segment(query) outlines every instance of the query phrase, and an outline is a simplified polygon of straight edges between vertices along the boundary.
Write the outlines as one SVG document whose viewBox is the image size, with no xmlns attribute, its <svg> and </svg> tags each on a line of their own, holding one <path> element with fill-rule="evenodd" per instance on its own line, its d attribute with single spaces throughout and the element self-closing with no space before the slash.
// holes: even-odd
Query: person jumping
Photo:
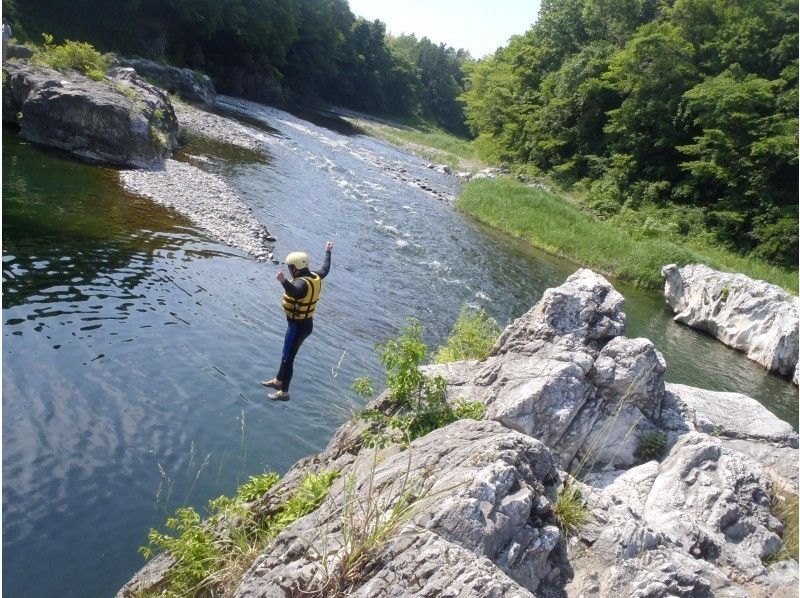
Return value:
<svg viewBox="0 0 800 598">
<path fill-rule="evenodd" d="M 275 276 L 284 288 L 283 307 L 286 314 L 288 326 L 284 342 L 281 363 L 277 374 L 274 379 L 262 381 L 262 385 L 278 390 L 268 395 L 269 400 L 289 400 L 288 392 L 293 373 L 294 360 L 300 347 L 304 341 L 313 332 L 313 315 L 322 290 L 322 281 L 329 272 L 333 242 L 329 241 L 326 245 L 326 252 L 323 266 L 317 271 L 313 272 L 308 269 L 309 259 L 307 254 L 302 252 L 292 252 L 285 259 L 292 279 L 288 281 L 283 271 L 279 271 Z"/>
</svg>

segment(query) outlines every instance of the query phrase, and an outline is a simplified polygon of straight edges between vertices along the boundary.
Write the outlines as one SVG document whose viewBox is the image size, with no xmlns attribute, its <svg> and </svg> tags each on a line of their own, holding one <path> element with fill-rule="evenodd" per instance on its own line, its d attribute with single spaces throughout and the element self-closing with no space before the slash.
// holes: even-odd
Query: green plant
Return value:
<svg viewBox="0 0 800 598">
<path fill-rule="evenodd" d="M 126 86 L 116 82 L 112 82 L 113 87 L 118 91 L 123 94 L 130 99 L 134 101 L 138 100 L 139 96 L 136 91 Z"/>
<path fill-rule="evenodd" d="M 565 534 L 574 534 L 579 528 L 590 520 L 591 516 L 582 498 L 578 487 L 574 485 L 565 484 L 562 490 L 559 494 L 553 509 L 554 514 L 558 522 L 559 526 Z"/>
<path fill-rule="evenodd" d="M 376 450 L 369 478 L 362 487 L 365 491 L 362 496 L 357 492 L 355 475 L 345 480 L 343 503 L 339 517 L 341 528 L 341 540 L 338 546 L 331 547 L 325 544 L 320 560 L 320 576 L 304 592 L 313 596 L 336 597 L 349 595 L 361 582 L 370 563 L 380 551 L 414 515 L 422 504 L 432 496 L 425 483 L 425 478 L 410 479 L 411 452 L 409 452 L 409 466 L 399 488 L 380 489 L 375 482 L 375 472 L 379 456 Z"/>
<path fill-rule="evenodd" d="M 783 542 L 782 548 L 765 559 L 765 565 L 791 559 L 797 560 L 799 555 L 799 525 L 800 513 L 798 496 L 788 491 L 773 480 L 771 499 L 771 513 L 783 524 L 783 529 L 780 535 Z"/>
<path fill-rule="evenodd" d="M 425 435 L 462 417 L 483 417 L 483 405 L 463 401 L 454 408 L 449 405 L 446 399 L 446 382 L 442 377 L 425 375 L 420 369 L 427 352 L 427 346 L 422 342 L 419 321 L 410 318 L 408 324 L 402 329 L 398 338 L 389 340 L 384 344 L 377 347 L 379 357 L 386 368 L 390 407 L 387 413 L 373 409 L 364 412 L 361 417 L 372 424 L 362 435 L 362 440 L 369 446 L 384 446 L 391 442 L 407 443 Z"/>
<path fill-rule="evenodd" d="M 168 146 L 168 139 L 166 134 L 155 126 L 156 125 L 151 124 L 149 129 L 151 140 L 156 147 L 161 150 L 165 150 Z"/>
<path fill-rule="evenodd" d="M 487 357 L 500 331 L 495 321 L 482 309 L 474 309 L 464 305 L 445 345 L 439 348 L 434 358 L 434 363 L 442 363 L 470 359 L 480 360 Z"/>
<path fill-rule="evenodd" d="M 245 504 L 262 496 L 278 482 L 277 474 L 269 472 L 252 477 L 238 489 L 234 497 L 221 496 L 208 503 L 209 517 L 204 521 L 192 507 L 179 508 L 173 517 L 167 518 L 165 534 L 151 528 L 148 538 L 148 545 L 140 548 L 140 552 L 149 559 L 157 552 L 166 552 L 176 560 L 167 573 L 168 585 L 166 595 L 172 597 L 207 595 L 221 595 L 226 588 L 232 588 L 257 555 L 287 526 L 316 509 L 325 497 L 332 483 L 338 476 L 338 472 L 324 472 L 306 475 L 296 489 L 271 517 L 255 518 Z"/>
<path fill-rule="evenodd" d="M 641 435 L 640 440 L 639 451 L 640 455 L 644 461 L 649 461 L 660 457 L 666 444 L 667 438 L 666 433 L 658 431 L 647 432 Z"/>
<path fill-rule="evenodd" d="M 44 45 L 36 50 L 33 57 L 33 62 L 62 70 L 74 69 L 97 81 L 103 80 L 109 67 L 108 60 L 89 43 L 66 40 L 63 44 L 57 45 L 53 43 L 53 36 L 45 33 L 43 37 Z"/>
<path fill-rule="evenodd" d="M 262 496 L 276 484 L 279 480 L 279 475 L 273 472 L 267 472 L 257 476 L 250 476 L 247 482 L 239 486 L 236 497 L 247 502 L 252 501 Z"/>
<path fill-rule="evenodd" d="M 368 399 L 374 395 L 374 384 L 372 379 L 368 377 L 361 377 L 354 379 L 351 385 L 351 389 L 361 398 Z"/>
</svg>

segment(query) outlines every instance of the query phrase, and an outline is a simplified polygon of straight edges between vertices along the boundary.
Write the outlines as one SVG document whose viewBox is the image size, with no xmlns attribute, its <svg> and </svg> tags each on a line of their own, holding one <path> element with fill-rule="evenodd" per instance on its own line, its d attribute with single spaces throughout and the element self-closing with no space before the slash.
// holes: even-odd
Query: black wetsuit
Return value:
<svg viewBox="0 0 800 598">
<path fill-rule="evenodd" d="M 313 332 L 313 317 L 301 320 L 295 320 L 287 317 L 288 325 L 283 348 L 281 364 L 276 378 L 282 382 L 282 391 L 287 392 L 293 375 L 293 363 L 299 349 L 303 342 Z M 304 297 L 308 289 L 307 282 L 300 277 L 305 276 L 310 276 L 311 272 L 307 267 L 296 272 L 293 282 L 285 279 L 282 284 L 286 295 L 298 299 Z M 322 268 L 314 273 L 321 278 L 325 278 L 329 272 L 331 256 L 331 252 L 327 250 Z"/>
</svg>

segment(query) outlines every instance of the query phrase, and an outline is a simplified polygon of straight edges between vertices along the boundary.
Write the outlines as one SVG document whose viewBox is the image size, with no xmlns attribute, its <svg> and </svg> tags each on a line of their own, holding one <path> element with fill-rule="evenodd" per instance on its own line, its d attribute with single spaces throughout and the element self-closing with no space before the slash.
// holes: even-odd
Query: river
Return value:
<svg viewBox="0 0 800 598">
<path fill-rule="evenodd" d="M 442 343 L 464 302 L 483 307 L 503 325 L 532 307 L 546 288 L 560 284 L 577 267 L 475 223 L 418 187 L 398 179 L 398 171 L 456 195 L 457 179 L 426 169 L 423 161 L 375 139 L 356 134 L 340 122 L 310 121 L 272 109 L 247 117 L 269 136 L 269 156 L 261 159 L 211 143 L 192 142 L 181 157 L 223 177 L 277 238 L 276 255 L 303 248 L 320 265 L 326 240 L 335 241 L 332 268 L 317 312 L 314 334 L 300 350 L 289 403 L 270 403 L 258 381 L 275 373 L 285 328 L 274 267 L 214 241 L 179 214 L 122 190 L 115 170 L 83 164 L 19 140 L 14 131 L 3 131 L 3 589 L 7 596 L 110 596 L 144 563 L 136 548 L 146 543 L 147 530 L 183 503 L 198 507 L 266 468 L 282 473 L 296 460 L 324 447 L 334 429 L 360 406 L 348 386 L 356 376 L 382 377 L 372 346 L 395 334 L 408 315 L 419 318 L 430 347 Z M 717 341 L 673 322 L 661 295 L 614 283 L 627 299 L 628 335 L 649 337 L 666 356 L 668 381 L 750 394 L 792 425 L 798 420 L 796 389 Z"/>
</svg>

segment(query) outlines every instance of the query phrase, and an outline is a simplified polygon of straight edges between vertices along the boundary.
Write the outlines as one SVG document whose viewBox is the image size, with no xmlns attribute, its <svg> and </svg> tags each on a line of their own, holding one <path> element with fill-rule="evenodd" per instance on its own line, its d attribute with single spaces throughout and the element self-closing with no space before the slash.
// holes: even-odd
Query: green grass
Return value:
<svg viewBox="0 0 800 598">
<path fill-rule="evenodd" d="M 656 431 L 641 434 L 639 450 L 640 455 L 644 461 L 659 459 L 666 445 L 667 436 L 664 432 Z"/>
<path fill-rule="evenodd" d="M 372 120 L 360 119 L 354 119 L 359 127 L 370 135 L 380 138 L 396 146 L 412 152 L 427 160 L 446 164 L 457 170 L 478 170 L 484 166 L 479 157 L 472 141 L 455 135 L 439 127 L 423 121 L 410 121 L 406 123 L 389 124 Z"/>
<path fill-rule="evenodd" d="M 660 288 L 664 284 L 659 271 L 664 264 L 676 263 L 681 266 L 690 263 L 701 263 L 722 271 L 741 272 L 755 278 L 769 281 L 797 294 L 798 286 L 797 274 L 752 259 L 739 256 L 696 239 L 680 244 L 659 236 L 648 236 L 624 226 L 599 220 L 588 212 L 556 195 L 528 187 L 510 178 L 472 181 L 464 186 L 456 205 L 458 209 L 489 225 L 526 240 L 543 250 L 645 288 Z"/>
<path fill-rule="evenodd" d="M 474 309 L 464 306 L 445 344 L 438 349 L 433 359 L 434 363 L 444 363 L 462 360 L 480 360 L 486 358 L 500 332 L 498 325 L 481 309 Z"/>
<path fill-rule="evenodd" d="M 798 496 L 782 488 L 775 482 L 773 486 L 772 505 L 771 511 L 781 522 L 784 526 L 780 537 L 785 545 L 776 553 L 767 557 L 766 564 L 792 559 L 797 560 L 799 553 L 799 531 L 798 533 L 800 514 Z"/>
<path fill-rule="evenodd" d="M 576 486 L 566 484 L 560 493 L 553 508 L 554 514 L 558 522 L 560 528 L 567 534 L 572 534 L 579 530 L 581 526 L 588 522 L 591 516 L 582 498 L 579 490 Z"/>
</svg>

